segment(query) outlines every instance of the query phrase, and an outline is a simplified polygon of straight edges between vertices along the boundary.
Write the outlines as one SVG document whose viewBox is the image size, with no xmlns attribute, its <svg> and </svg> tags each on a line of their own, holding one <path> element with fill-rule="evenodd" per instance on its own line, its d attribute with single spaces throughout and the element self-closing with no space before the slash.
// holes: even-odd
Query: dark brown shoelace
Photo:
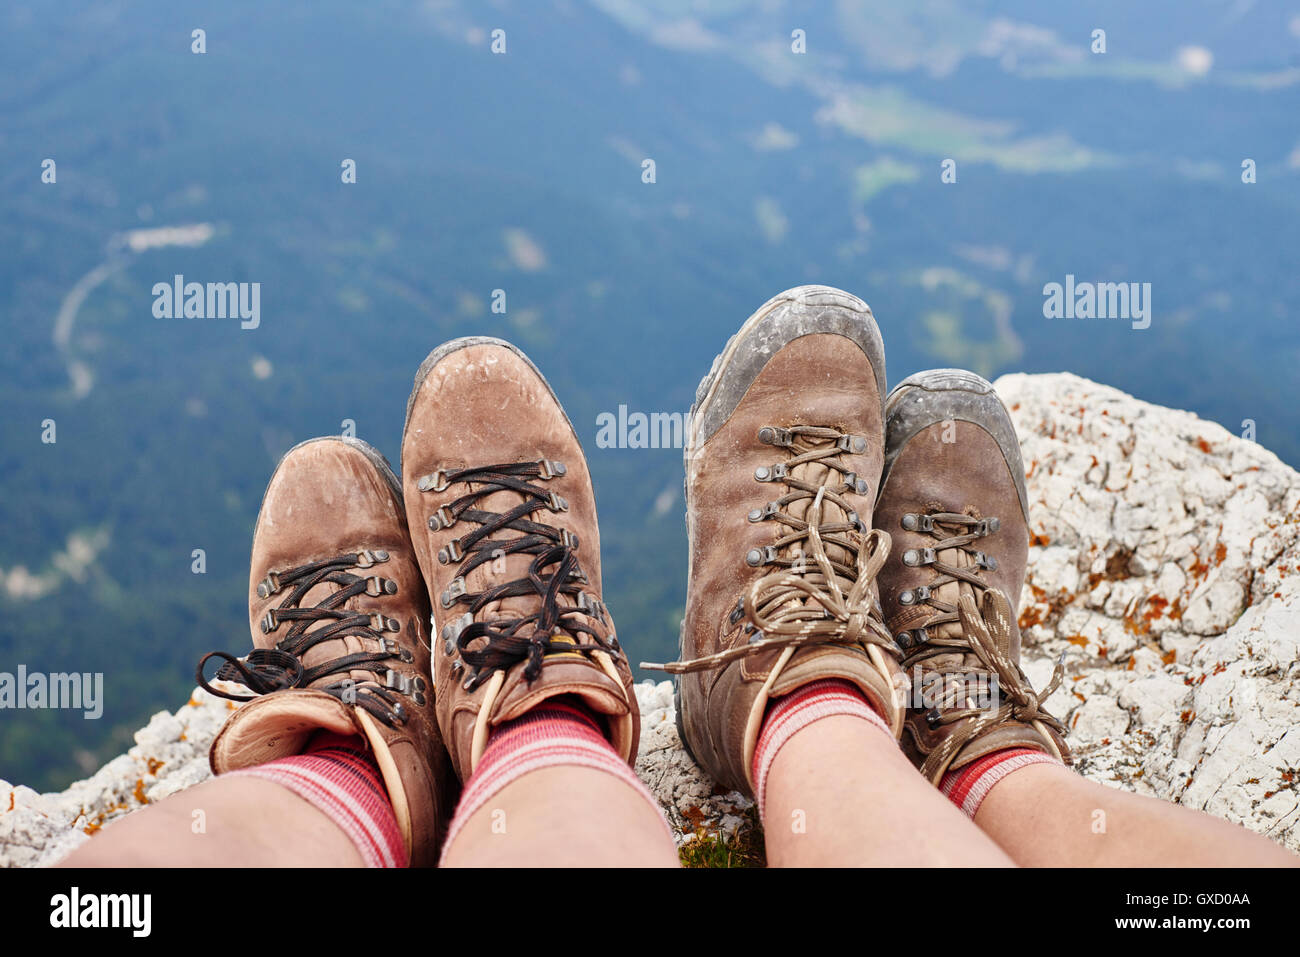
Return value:
<svg viewBox="0 0 1300 957">
<path fill-rule="evenodd" d="M 439 563 L 460 565 L 459 574 L 438 599 L 443 609 L 464 605 L 468 610 L 442 628 L 445 655 L 458 657 L 452 671 L 471 669 L 462 686 L 471 691 L 494 671 L 525 661 L 524 677 L 530 682 L 539 677 L 545 657 L 550 653 L 600 651 L 617 654 L 619 645 L 612 633 L 607 637 L 586 622 L 582 615 L 607 623 L 603 602 L 583 589 L 587 582 L 576 553 L 580 544 L 577 535 L 533 518 L 540 512 L 560 513 L 569 509 L 567 500 L 535 483 L 565 476 L 567 468 L 560 462 L 545 461 L 509 463 L 436 471 L 419 479 L 421 491 L 441 492 L 456 484 L 470 487 L 463 495 L 439 507 L 428 521 L 434 532 L 465 522 L 476 526 L 438 551 Z M 485 564 L 517 553 L 534 556 L 524 577 L 501 581 L 478 593 L 467 590 L 466 575 Z M 530 614 L 474 620 L 490 605 L 511 597 L 534 596 L 538 609 Z M 483 498 L 505 490 L 519 495 L 520 503 L 503 513 L 477 507 Z M 574 604 L 560 605 L 560 595 L 568 596 Z M 500 537 L 511 532 L 519 533 L 514 537 Z"/>
<path fill-rule="evenodd" d="M 890 549 L 890 535 L 876 530 L 867 531 L 845 493 L 865 494 L 867 484 L 840 462 L 840 452 L 863 452 L 866 439 L 823 427 L 799 426 L 787 429 L 766 426 L 758 433 L 761 442 L 790 450 L 787 461 L 755 470 L 755 481 L 780 483 L 788 492 L 747 515 L 750 523 L 773 521 L 790 529 L 773 544 L 751 550 L 744 558 L 751 567 L 770 566 L 778 569 L 755 580 L 730 615 L 733 626 L 748 616 L 748 642 L 701 658 L 664 664 L 642 663 L 643 668 L 676 674 L 722 667 L 732 661 L 775 648 L 794 648 L 810 644 L 855 644 L 871 646 L 895 656 L 898 650 L 886 626 L 871 589 Z M 795 473 L 800 466 L 816 462 L 841 475 L 840 482 L 812 484 Z M 831 502 L 847 517 L 844 521 L 823 522 L 826 502 Z M 854 557 L 852 566 L 827 554 L 827 543 Z M 799 501 L 811 501 L 804 518 L 792 515 L 788 507 Z"/>
<path fill-rule="evenodd" d="M 284 689 L 309 687 L 330 676 L 359 671 L 371 673 L 374 680 L 343 679 L 313 688 L 363 708 L 389 726 L 401 724 L 409 716 L 398 695 L 409 695 L 419 706 L 425 703 L 426 684 L 422 678 L 384 667 L 385 662 L 411 663 L 413 654 L 387 635 L 401 631 L 401 623 L 386 616 L 343 607 L 349 599 L 365 594 L 374 597 L 397 594 L 396 582 L 377 576 L 364 577 L 350 573 L 348 568 L 367 568 L 388 561 L 388 552 L 366 550 L 267 574 L 257 587 L 262 599 L 289 589 L 279 606 L 268 611 L 261 623 L 263 633 L 270 634 L 288 622 L 289 629 L 273 648 L 256 648 L 242 659 L 218 650 L 202 657 L 195 672 L 198 684 L 211 694 L 241 702 Z M 323 642 L 351 636 L 377 644 L 378 650 L 341 655 L 309 668 L 302 663 L 307 651 Z M 214 687 L 203 674 L 207 660 L 216 657 L 224 661 L 212 680 L 236 681 L 254 693 L 242 695 Z M 314 606 L 300 607 L 309 590 L 326 583 L 337 586 L 334 592 Z"/>
</svg>

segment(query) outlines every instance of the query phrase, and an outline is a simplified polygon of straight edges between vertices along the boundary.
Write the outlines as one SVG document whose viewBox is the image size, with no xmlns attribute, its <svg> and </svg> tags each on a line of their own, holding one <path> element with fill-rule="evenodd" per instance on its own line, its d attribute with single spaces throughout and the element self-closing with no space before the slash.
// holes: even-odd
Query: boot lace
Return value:
<svg viewBox="0 0 1300 957">
<path fill-rule="evenodd" d="M 963 665 L 933 668 L 942 678 L 943 698 L 924 714 L 930 729 L 956 724 L 954 730 L 926 757 L 920 773 L 936 783 L 965 746 L 1007 722 L 1016 721 L 1034 727 L 1057 758 L 1065 760 L 1045 728 L 1064 734 L 1064 726 L 1041 705 L 1059 686 L 1063 678 L 1063 654 L 1057 662 L 1051 679 L 1042 692 L 1036 693 L 1011 653 L 1014 619 L 1008 599 L 1000 590 L 990 588 L 983 592 L 981 609 L 970 595 L 961 595 L 956 614 L 962 625 L 964 640 L 949 642 L 973 653 L 984 668 L 972 669 Z M 973 706 L 968 691 L 972 684 L 981 687 L 986 699 Z M 915 654 L 904 659 L 904 666 L 920 658 Z"/>
<path fill-rule="evenodd" d="M 375 598 L 397 594 L 397 582 L 376 575 L 364 578 L 347 570 L 353 568 L 366 569 L 389 560 L 388 552 L 365 550 L 278 571 L 269 571 L 256 590 L 263 599 L 288 590 L 280 605 L 267 611 L 260 624 L 264 634 L 271 634 L 287 623 L 288 629 L 272 648 L 258 648 L 241 659 L 220 650 L 207 653 L 195 669 L 198 685 L 215 696 L 242 702 L 288 688 L 307 688 L 324 679 L 357 671 L 368 672 L 373 679 L 359 681 L 346 677 L 314 688 L 363 709 L 390 727 L 402 724 L 409 715 L 399 696 L 410 696 L 418 706 L 425 704 L 427 687 L 423 678 L 393 669 L 385 664 L 413 662 L 413 654 L 388 635 L 400 632 L 401 623 L 378 612 L 368 612 L 344 607 L 349 600 L 364 594 Z M 319 643 L 347 637 L 364 638 L 379 649 L 345 654 L 307 668 L 302 658 Z M 245 696 L 213 686 L 204 675 L 205 664 L 214 657 L 224 661 L 212 680 L 238 682 L 254 692 Z M 304 607 L 300 604 L 311 589 L 328 582 L 337 589 L 315 605 Z"/>
<path fill-rule="evenodd" d="M 524 678 L 531 683 L 539 676 L 547 654 L 600 652 L 618 654 L 618 638 L 590 625 L 586 619 L 596 619 L 609 630 L 604 602 L 584 589 L 588 581 L 576 554 L 580 544 L 577 534 L 536 519 L 538 513 L 568 511 L 568 500 L 536 483 L 564 476 L 567 470 L 562 462 L 544 460 L 438 470 L 418 480 L 422 492 L 442 492 L 454 485 L 468 486 L 465 494 L 437 508 L 427 523 L 434 532 L 465 522 L 474 527 L 438 551 L 439 563 L 459 565 L 459 572 L 439 598 L 443 609 L 466 607 L 466 611 L 441 629 L 445 655 L 458 657 L 451 667 L 457 675 L 467 666 L 470 670 L 462 686 L 472 691 L 494 671 L 525 661 Z M 478 567 L 513 554 L 534 555 L 524 577 L 498 582 L 477 593 L 467 590 L 466 576 Z M 521 595 L 536 598 L 537 611 L 521 615 L 494 615 L 483 620 L 475 620 L 490 604 Z M 483 498 L 506 489 L 519 495 L 520 503 L 504 513 L 478 507 Z M 560 596 L 567 596 L 571 604 L 561 605 Z"/>
<path fill-rule="evenodd" d="M 880 530 L 867 530 L 845 494 L 865 494 L 869 486 L 841 462 L 840 453 L 865 451 L 866 439 L 827 428 L 798 425 L 792 428 L 765 427 L 759 431 L 760 442 L 790 450 L 786 462 L 756 468 L 754 480 L 781 484 L 789 491 L 748 514 L 750 523 L 774 522 L 788 529 L 775 543 L 748 551 L 747 565 L 777 569 L 754 580 L 729 616 L 734 626 L 747 617 L 748 642 L 701 658 L 664 664 L 642 663 L 643 668 L 676 674 L 721 668 L 730 662 L 775 648 L 794 648 L 815 644 L 864 645 L 897 656 L 897 649 L 871 589 L 890 551 L 890 535 Z M 814 462 L 823 464 L 842 479 L 834 484 L 813 484 L 794 474 L 796 467 Z M 832 502 L 846 516 L 844 521 L 823 521 L 825 505 Z M 852 565 L 827 554 L 828 543 L 852 556 Z M 791 504 L 812 501 L 803 519 L 789 512 Z"/>
</svg>

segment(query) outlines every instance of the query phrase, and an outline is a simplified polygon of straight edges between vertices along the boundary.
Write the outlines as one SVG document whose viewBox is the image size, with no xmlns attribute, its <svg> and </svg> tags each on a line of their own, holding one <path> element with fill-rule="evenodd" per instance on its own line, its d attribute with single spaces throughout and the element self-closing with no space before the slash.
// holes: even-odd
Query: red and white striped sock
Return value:
<svg viewBox="0 0 1300 957">
<path fill-rule="evenodd" d="M 367 867 L 405 867 L 408 863 L 407 851 L 377 764 L 362 738 L 321 731 L 313 737 L 306 752 L 229 773 L 227 777 L 242 775 L 262 778 L 283 786 L 319 809 L 342 829 L 356 847 Z"/>
<path fill-rule="evenodd" d="M 1015 771 L 1034 764 L 1060 764 L 1059 760 L 1043 752 L 1025 748 L 1011 748 L 990 753 L 959 769 L 947 772 L 940 781 L 940 790 L 961 810 L 970 818 L 974 818 L 981 804 L 995 785 Z"/>
<path fill-rule="evenodd" d="M 893 737 L 887 724 L 868 703 L 867 699 L 855 685 L 840 679 L 822 679 L 803 686 L 775 700 L 766 713 L 754 752 L 752 770 L 760 816 L 765 814 L 765 789 L 768 775 L 780 749 L 797 733 L 815 722 L 831 716 L 849 716 L 863 719 Z"/>
<path fill-rule="evenodd" d="M 581 766 L 608 773 L 624 781 L 654 807 L 671 838 L 672 832 L 655 798 L 629 765 L 618 755 L 601 732 L 595 718 L 583 707 L 558 699 L 549 699 L 518 718 L 503 724 L 494 732 L 474 772 L 466 784 L 443 846 L 445 853 L 470 818 L 501 790 L 529 772 L 553 766 Z"/>
</svg>

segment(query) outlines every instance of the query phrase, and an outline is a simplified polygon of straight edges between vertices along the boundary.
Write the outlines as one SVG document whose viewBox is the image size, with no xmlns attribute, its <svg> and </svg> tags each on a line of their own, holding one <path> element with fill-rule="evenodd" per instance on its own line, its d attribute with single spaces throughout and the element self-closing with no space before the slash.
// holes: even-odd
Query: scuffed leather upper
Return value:
<svg viewBox="0 0 1300 957">
<path fill-rule="evenodd" d="M 887 403 L 888 465 L 874 515 L 875 526 L 893 536 L 894 547 L 879 580 L 886 620 L 894 634 L 903 636 L 905 654 L 918 629 L 929 638 L 963 639 L 961 621 L 930 624 L 940 615 L 931 602 L 904 604 L 900 596 L 931 585 L 939 577 L 932 565 L 906 565 L 903 556 L 935 545 L 936 536 L 904 526 L 904 516 L 935 512 L 962 513 L 976 519 L 997 519 L 998 527 L 965 548 L 939 549 L 936 560 L 968 570 L 984 587 L 958 581 L 933 588 L 935 600 L 956 609 L 960 595 L 968 595 L 979 605 L 986 589 L 998 589 L 1008 598 L 1014 619 L 1025 577 L 1029 535 L 1019 451 L 1008 414 L 988 383 L 969 373 L 939 370 L 910 377 L 893 391 Z M 948 767 L 958 768 L 996 750 L 1015 746 L 1069 755 L 1061 737 L 1049 729 L 1050 743 L 1038 729 L 1010 720 L 966 745 Z M 918 767 L 958 725 L 931 726 L 923 707 L 910 709 L 902 738 L 903 749 Z M 930 658 L 909 669 L 908 684 L 937 666 L 978 670 L 983 666 L 975 654 L 956 651 Z M 981 551 L 996 561 L 997 569 L 977 568 L 971 556 L 972 551 Z M 1009 656 L 1018 663 L 1021 637 L 1012 620 Z"/>
<path fill-rule="evenodd" d="M 774 543 L 789 528 L 746 519 L 749 512 L 782 495 L 781 483 L 756 481 L 755 470 L 783 462 L 782 450 L 759 440 L 764 427 L 821 426 L 866 439 L 864 449 L 839 453 L 839 461 L 858 476 L 861 488 L 845 494 L 868 528 L 883 458 L 882 401 L 877 385 L 884 371 L 875 369 L 861 342 L 879 341 L 868 307 L 854 296 L 824 287 L 805 287 L 777 296 L 750 319 L 703 387 L 692 420 L 693 445 L 688 449 L 686 483 L 690 561 L 687 607 L 682 630 L 682 659 L 694 659 L 745 644 L 751 636 L 745 619 L 732 620 L 739 598 L 769 569 L 747 565 L 746 553 Z M 857 684 L 885 715 L 897 714 L 897 663 L 886 653 L 886 677 L 864 647 L 817 645 L 797 649 L 777 673 L 773 668 L 784 657 L 781 649 L 766 650 L 716 669 L 684 673 L 680 679 L 680 716 L 688 747 L 706 770 L 724 786 L 752 793 L 750 761 L 766 701 L 823 677 L 843 678 Z M 718 419 L 710 411 L 709 381 L 728 375 L 727 362 L 745 363 L 745 349 L 769 352 L 727 417 L 702 439 L 700 423 Z M 841 476 L 820 464 L 801 467 L 801 478 L 812 484 L 840 484 Z M 841 509 L 829 508 L 822 521 L 844 521 Z M 747 341 L 748 329 L 762 328 L 763 343 Z M 810 502 L 794 503 L 794 516 L 806 515 Z M 842 560 L 853 561 L 844 549 L 827 548 Z"/>
<path fill-rule="evenodd" d="M 429 682 L 428 600 L 406 528 L 404 509 L 392 474 L 374 450 L 357 440 L 326 438 L 302 443 L 283 458 L 267 488 L 254 534 L 250 572 L 249 619 L 254 648 L 272 648 L 289 627 L 284 622 L 267 634 L 261 626 L 266 613 L 284 602 L 284 591 L 262 597 L 257 588 L 267 574 L 364 550 L 387 552 L 388 558 L 354 574 L 380 576 L 396 583 L 396 594 L 355 596 L 344 607 L 378 613 L 399 623 L 399 631 L 384 633 L 408 653 L 411 661 L 388 660 L 380 668 Z M 364 736 L 372 746 L 414 866 L 436 864 L 441 833 L 453 808 L 455 783 L 434 717 L 431 693 L 421 706 L 411 695 L 399 695 L 407 718 L 391 727 L 333 695 L 309 688 L 283 689 L 261 696 L 237 709 L 214 741 L 209 757 L 215 774 L 251 766 L 301 752 L 317 729 Z M 322 642 L 304 653 L 302 663 L 308 668 L 347 654 L 378 651 L 380 644 L 370 639 L 351 636 Z M 352 677 L 360 694 L 377 680 L 374 673 L 359 669 L 317 680 L 317 686 Z M 335 592 L 333 584 L 321 584 L 310 590 L 300 604 L 307 607 Z"/>
<path fill-rule="evenodd" d="M 536 681 L 527 681 L 522 662 L 500 671 L 468 691 L 464 685 L 470 670 L 440 638 L 442 628 L 467 612 L 463 603 L 444 607 L 440 598 L 461 571 L 457 563 L 439 563 L 437 554 L 476 526 L 463 520 L 447 528 L 430 528 L 429 520 L 440 507 L 466 491 L 464 486 L 421 491 L 420 480 L 436 470 L 544 460 L 562 462 L 565 473 L 539 483 L 567 501 L 567 511 L 538 513 L 534 519 L 569 531 L 579 539 L 576 554 L 588 582 L 582 589 L 595 598 L 602 597 L 599 532 L 590 475 L 577 436 L 546 381 L 527 358 L 513 346 L 499 340 L 478 338 L 453 341 L 434 351 L 421 367 L 408 407 L 402 450 L 403 478 L 407 512 L 419 563 L 433 603 L 434 637 L 433 667 L 438 720 L 459 776 L 468 779 L 493 727 L 522 714 L 546 698 L 574 693 L 605 718 L 611 743 L 629 764 L 635 760 L 640 728 L 631 670 L 614 637 L 612 616 L 582 616 L 612 647 L 609 651 L 549 654 Z M 472 570 L 464 579 L 469 592 L 481 592 L 503 582 L 525 576 L 533 556 L 510 553 Z M 493 602 L 475 617 L 479 621 L 535 612 L 538 598 L 527 594 Z M 496 491 L 477 504 L 480 509 L 505 512 L 521 503 L 514 491 Z M 576 605 L 569 596 L 560 596 L 564 606 Z"/>
</svg>

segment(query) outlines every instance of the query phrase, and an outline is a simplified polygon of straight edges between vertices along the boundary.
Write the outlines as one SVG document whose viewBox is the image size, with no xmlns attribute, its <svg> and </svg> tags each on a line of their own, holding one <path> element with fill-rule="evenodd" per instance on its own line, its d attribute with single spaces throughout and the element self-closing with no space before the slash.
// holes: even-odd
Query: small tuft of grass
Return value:
<svg viewBox="0 0 1300 957">
<path fill-rule="evenodd" d="M 680 847 L 679 856 L 682 866 L 686 868 L 760 868 L 766 866 L 763 836 L 756 809 L 750 809 L 746 814 L 746 823 L 740 827 L 734 837 L 727 837 L 701 826 L 696 829 L 694 839 Z"/>
</svg>

